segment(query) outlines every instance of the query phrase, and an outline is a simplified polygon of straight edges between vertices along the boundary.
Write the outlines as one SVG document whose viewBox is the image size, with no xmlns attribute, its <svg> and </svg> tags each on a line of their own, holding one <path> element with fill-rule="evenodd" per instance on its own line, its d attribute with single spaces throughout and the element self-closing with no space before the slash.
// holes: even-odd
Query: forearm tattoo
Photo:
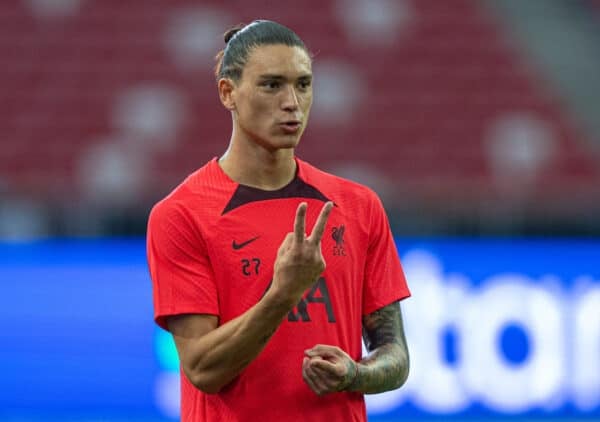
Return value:
<svg viewBox="0 0 600 422">
<path fill-rule="evenodd" d="M 397 388 L 404 383 L 408 375 L 409 361 L 399 303 L 395 302 L 363 317 L 363 337 L 369 353 L 359 364 L 358 375 L 349 387 L 350 391 L 359 391 L 365 393 L 377 393 Z"/>
</svg>

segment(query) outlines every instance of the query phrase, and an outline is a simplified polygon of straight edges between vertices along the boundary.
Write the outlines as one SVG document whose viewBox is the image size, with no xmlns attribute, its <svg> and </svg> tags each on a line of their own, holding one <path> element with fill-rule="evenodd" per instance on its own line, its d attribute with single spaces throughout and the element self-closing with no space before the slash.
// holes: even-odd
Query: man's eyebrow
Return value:
<svg viewBox="0 0 600 422">
<path fill-rule="evenodd" d="M 281 80 L 285 79 L 285 77 L 281 75 L 273 74 L 263 74 L 258 77 L 262 79 Z"/>
<path fill-rule="evenodd" d="M 287 78 L 282 75 L 274 74 L 263 74 L 259 76 L 260 79 L 279 80 L 286 80 Z M 312 78 L 312 74 L 304 74 L 300 76 L 296 79 L 303 80 L 311 80 Z"/>
</svg>

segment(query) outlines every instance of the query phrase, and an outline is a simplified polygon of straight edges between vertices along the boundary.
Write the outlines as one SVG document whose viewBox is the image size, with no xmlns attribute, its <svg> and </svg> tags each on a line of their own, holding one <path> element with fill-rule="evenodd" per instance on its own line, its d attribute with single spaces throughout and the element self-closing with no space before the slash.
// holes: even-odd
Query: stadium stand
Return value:
<svg viewBox="0 0 600 422">
<path fill-rule="evenodd" d="M 598 198 L 599 163 L 588 150 L 588 142 L 561 103 L 544 83 L 544 77 L 511 47 L 504 30 L 475 0 L 456 0 L 450 3 L 433 0 L 407 1 L 309 0 L 301 8 L 284 2 L 153 1 L 141 3 L 116 0 L 76 1 L 9 1 L 0 10 L 0 140 L 0 178 L 5 191 L 53 203 L 67 200 L 104 201 L 116 198 L 146 207 L 199 165 L 223 151 L 229 139 L 230 117 L 220 106 L 211 74 L 216 51 L 223 47 L 221 34 L 227 26 L 259 17 L 278 20 L 297 30 L 315 53 L 315 107 L 298 155 L 320 166 L 358 178 L 369 173 L 375 189 L 384 191 L 391 204 L 413 203 L 415 208 L 435 210 L 448 206 L 463 215 L 483 206 L 492 210 L 506 205 L 569 212 Z"/>
</svg>

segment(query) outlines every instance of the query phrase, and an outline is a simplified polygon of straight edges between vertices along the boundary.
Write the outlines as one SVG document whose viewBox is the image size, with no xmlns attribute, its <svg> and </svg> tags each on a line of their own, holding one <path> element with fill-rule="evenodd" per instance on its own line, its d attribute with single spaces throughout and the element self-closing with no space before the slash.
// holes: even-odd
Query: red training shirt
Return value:
<svg viewBox="0 0 600 422">
<path fill-rule="evenodd" d="M 374 192 L 364 186 L 326 173 L 296 158 L 297 176 L 290 184 L 276 191 L 265 191 L 235 183 L 223 172 L 215 158 L 191 175 L 170 194 L 153 208 L 149 220 L 147 242 L 148 259 L 153 285 L 155 321 L 166 330 L 166 317 L 178 314 L 216 314 L 221 325 L 245 312 L 259 301 L 270 284 L 277 251 L 287 233 L 292 232 L 296 211 L 300 202 L 307 202 L 306 230 L 309 235 L 324 203 L 330 199 L 335 205 L 329 217 L 322 240 L 322 252 L 327 266 L 323 275 L 284 320 L 259 356 L 218 394 L 206 394 L 194 387 L 181 371 L 181 420 L 185 422 L 299 421 L 306 422 L 366 421 L 363 394 L 342 392 L 318 397 L 303 381 L 301 368 L 305 350 L 319 344 L 337 345 L 358 362 L 362 357 L 361 326 L 362 316 L 410 295 L 382 204 Z"/>
</svg>

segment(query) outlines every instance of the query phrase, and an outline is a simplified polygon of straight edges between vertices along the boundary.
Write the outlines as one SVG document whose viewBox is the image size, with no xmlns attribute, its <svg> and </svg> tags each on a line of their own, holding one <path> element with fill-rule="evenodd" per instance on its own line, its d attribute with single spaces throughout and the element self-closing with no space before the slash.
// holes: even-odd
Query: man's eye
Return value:
<svg viewBox="0 0 600 422">
<path fill-rule="evenodd" d="M 302 89 L 306 89 L 311 86 L 311 82 L 309 81 L 301 81 L 299 84 Z"/>
<path fill-rule="evenodd" d="M 275 81 L 267 81 L 263 83 L 263 86 L 270 89 L 275 89 L 279 88 L 280 85 L 279 82 Z"/>
</svg>

